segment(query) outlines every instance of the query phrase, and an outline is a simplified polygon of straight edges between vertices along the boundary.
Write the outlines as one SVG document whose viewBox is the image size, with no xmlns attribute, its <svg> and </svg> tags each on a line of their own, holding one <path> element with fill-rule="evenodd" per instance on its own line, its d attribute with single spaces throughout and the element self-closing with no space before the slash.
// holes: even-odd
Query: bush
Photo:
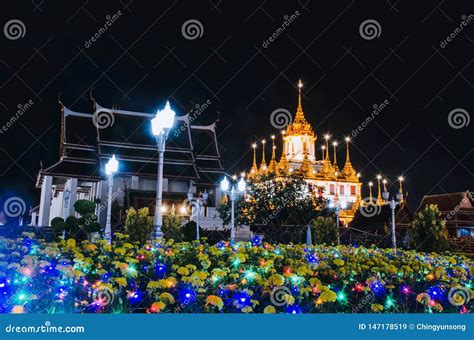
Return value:
<svg viewBox="0 0 474 340">
<path fill-rule="evenodd" d="M 137 210 L 132 207 L 127 210 L 127 215 L 125 225 L 125 229 L 129 236 L 129 240 L 132 242 L 137 242 L 140 244 L 145 244 L 151 237 L 153 230 L 153 217 L 149 217 L 149 210 L 147 207 Z"/>
<path fill-rule="evenodd" d="M 333 218 L 320 216 L 313 221 L 312 234 L 313 239 L 313 243 L 320 244 L 337 244 L 338 235 L 339 231 Z"/>
<path fill-rule="evenodd" d="M 184 241 L 184 235 L 182 231 L 182 226 L 183 218 L 175 214 L 170 214 L 163 217 L 163 223 L 162 230 L 164 234 L 164 239 L 172 239 L 178 242 Z"/>
<path fill-rule="evenodd" d="M 409 227 L 409 231 L 412 242 L 412 246 L 418 250 L 427 251 L 446 251 L 449 247 L 447 236 L 446 221 L 441 218 L 441 214 L 436 204 L 427 206 L 415 216 L 415 218 L 411 223 Z"/>
</svg>

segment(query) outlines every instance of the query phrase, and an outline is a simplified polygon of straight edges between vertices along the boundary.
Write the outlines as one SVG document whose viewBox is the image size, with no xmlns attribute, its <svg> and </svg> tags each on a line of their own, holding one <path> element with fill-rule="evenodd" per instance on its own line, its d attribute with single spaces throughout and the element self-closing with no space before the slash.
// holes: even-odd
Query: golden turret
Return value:
<svg viewBox="0 0 474 340">
<path fill-rule="evenodd" d="M 289 164 L 285 153 L 284 146 L 282 149 L 282 154 L 279 162 L 277 166 L 278 173 L 281 175 L 285 175 L 288 173 L 289 169 Z M 283 138 L 285 134 L 285 131 L 281 131 Z"/>
<path fill-rule="evenodd" d="M 253 153 L 253 164 L 251 169 L 248 175 L 249 179 L 253 179 L 254 177 L 258 175 L 258 171 L 256 157 L 256 151 L 257 145 L 255 142 L 253 145 L 252 143 Z"/>
<path fill-rule="evenodd" d="M 290 136 L 297 135 L 308 135 L 314 138 L 315 134 L 310 124 L 306 121 L 302 107 L 302 101 L 301 103 L 302 97 L 301 90 L 303 86 L 302 82 L 303 81 L 299 80 L 298 85 L 298 104 L 295 119 L 291 124 L 289 124 L 286 130 L 286 134 Z"/>
<path fill-rule="evenodd" d="M 368 183 L 369 187 L 369 202 L 367 203 L 372 204 L 374 203 L 373 200 L 372 190 L 373 182 L 371 181 Z"/>
<path fill-rule="evenodd" d="M 376 204 L 381 205 L 383 204 L 383 201 L 381 193 L 381 181 L 382 177 L 379 173 L 379 175 L 377 175 L 378 185 L 378 192 Z"/>
<path fill-rule="evenodd" d="M 309 159 L 307 149 L 306 151 L 306 147 L 304 150 L 304 156 L 303 161 L 301 166 L 298 170 L 298 173 L 299 175 L 304 177 L 305 178 L 310 178 L 310 179 L 314 178 L 314 170 Z"/>
<path fill-rule="evenodd" d="M 345 139 L 346 143 L 346 159 L 345 164 L 342 170 L 342 173 L 347 180 L 353 181 L 357 180 L 357 174 L 352 165 L 350 160 L 349 147 L 350 138 L 346 137 Z"/>
<path fill-rule="evenodd" d="M 333 165 L 334 173 L 338 173 L 337 174 L 340 175 L 340 171 L 337 162 L 337 149 L 338 143 L 339 142 L 335 141 L 331 144 L 333 145 Z M 336 175 L 334 176 L 337 177 Z"/>
<path fill-rule="evenodd" d="M 264 140 L 262 140 L 262 161 L 259 170 L 259 174 L 262 175 L 266 174 L 267 172 L 268 166 L 267 168 L 265 157 L 265 145 L 266 141 Z"/>
<path fill-rule="evenodd" d="M 276 173 L 277 168 L 276 155 L 275 136 L 276 135 L 272 135 L 271 137 L 272 141 L 272 155 L 271 160 L 268 167 L 268 173 Z"/>
<path fill-rule="evenodd" d="M 327 134 L 324 137 L 326 142 L 325 149 L 324 147 L 325 153 L 325 155 L 322 168 L 321 169 L 321 173 L 325 178 L 334 177 L 334 173 L 335 171 L 330 161 L 329 154 L 329 142 L 330 136 L 331 135 Z"/>
<path fill-rule="evenodd" d="M 402 183 L 404 179 L 403 175 L 398 177 L 399 183 L 399 192 L 401 199 L 400 198 L 400 203 L 404 203 L 405 202 L 403 192 Z"/>
</svg>

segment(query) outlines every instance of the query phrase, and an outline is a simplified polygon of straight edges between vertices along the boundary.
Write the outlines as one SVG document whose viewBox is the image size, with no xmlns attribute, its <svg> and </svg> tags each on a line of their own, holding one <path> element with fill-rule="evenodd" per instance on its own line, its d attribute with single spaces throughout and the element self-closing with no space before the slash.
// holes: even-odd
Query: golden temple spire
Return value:
<svg viewBox="0 0 474 340">
<path fill-rule="evenodd" d="M 302 105 L 301 94 L 301 90 L 303 86 L 301 79 L 299 79 L 298 84 L 298 102 L 297 113 L 299 112 L 303 113 Z"/>
<path fill-rule="evenodd" d="M 325 152 L 326 146 L 324 145 L 321 146 L 322 154 L 322 158 L 320 159 L 324 160 L 325 158 Z"/>
<path fill-rule="evenodd" d="M 307 150 L 305 146 L 305 144 L 303 144 L 304 150 L 303 149 L 304 155 L 303 161 L 301 166 L 298 170 L 298 173 L 306 178 L 313 178 L 314 176 L 313 170 L 314 172 L 314 170 L 309 159 Z"/>
<path fill-rule="evenodd" d="M 383 204 L 383 200 L 381 194 L 381 181 L 382 177 L 379 173 L 379 175 L 377 175 L 378 185 L 378 189 L 377 202 L 375 202 L 379 205 L 381 205 Z"/>
<path fill-rule="evenodd" d="M 326 143 L 324 150 L 326 151 L 326 153 L 321 170 L 322 175 L 326 178 L 333 177 L 334 177 L 335 170 L 331 163 L 329 156 L 329 142 L 330 136 L 331 135 L 327 134 L 324 136 Z"/>
<path fill-rule="evenodd" d="M 289 164 L 287 160 L 284 148 L 284 144 L 285 142 L 284 140 L 285 132 L 284 130 L 281 132 L 283 141 L 282 154 L 279 162 L 277 166 L 278 173 L 283 175 L 287 173 L 289 169 Z"/>
<path fill-rule="evenodd" d="M 351 138 L 347 137 L 345 138 L 346 144 L 346 159 L 345 164 L 343 168 L 342 173 L 346 178 L 352 180 L 356 180 L 357 176 L 356 172 L 352 166 L 350 159 L 349 148 L 350 139 Z"/>
<path fill-rule="evenodd" d="M 404 203 L 404 197 L 403 193 L 402 182 L 404 181 L 404 177 L 403 176 L 399 176 L 398 178 L 399 182 L 399 192 L 401 195 L 400 203 Z"/>
<path fill-rule="evenodd" d="M 258 174 L 258 170 L 256 158 L 256 152 L 257 144 L 255 143 L 252 144 L 253 152 L 253 163 L 252 167 L 248 176 L 249 178 L 253 178 Z"/>
<path fill-rule="evenodd" d="M 268 167 L 268 172 L 271 173 L 275 173 L 277 168 L 276 158 L 276 154 L 275 149 L 276 151 L 275 140 L 275 135 L 273 135 L 271 136 L 272 142 L 272 155 L 271 160 Z"/>
<path fill-rule="evenodd" d="M 265 144 L 266 142 L 264 138 L 261 143 L 262 143 L 262 161 L 259 170 L 259 174 L 262 175 L 266 173 L 267 169 L 267 167 L 265 157 Z"/>
<path fill-rule="evenodd" d="M 338 143 L 339 142 L 335 141 L 332 143 L 333 147 L 333 156 L 334 158 L 333 165 L 335 172 L 339 173 L 339 170 L 337 162 L 337 149 Z"/>
</svg>

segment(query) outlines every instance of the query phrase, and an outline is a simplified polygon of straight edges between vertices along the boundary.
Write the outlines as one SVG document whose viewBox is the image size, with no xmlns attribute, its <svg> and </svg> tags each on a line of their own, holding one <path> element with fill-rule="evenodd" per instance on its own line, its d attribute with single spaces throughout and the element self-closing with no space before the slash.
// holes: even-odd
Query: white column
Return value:
<svg viewBox="0 0 474 340">
<path fill-rule="evenodd" d="M 98 212 L 98 222 L 101 226 L 105 226 L 106 222 L 107 212 L 107 203 L 108 185 L 108 181 L 106 180 L 101 180 L 101 181 L 97 183 L 97 195 L 100 200 L 100 202 Z"/>
<path fill-rule="evenodd" d="M 50 208 L 51 203 L 52 183 L 52 176 L 44 176 L 41 190 L 40 205 L 39 211 L 38 226 L 42 227 L 49 226 Z"/>
<path fill-rule="evenodd" d="M 74 216 L 74 213 L 75 215 L 74 205 L 77 200 L 77 186 L 78 182 L 76 178 L 69 178 L 66 183 L 65 188 L 66 191 L 67 189 L 70 193 L 70 195 L 67 210 L 67 216 L 65 217 Z"/>
<path fill-rule="evenodd" d="M 132 176 L 131 181 L 131 189 L 136 190 L 140 189 L 139 188 L 139 177 L 137 176 Z"/>
</svg>

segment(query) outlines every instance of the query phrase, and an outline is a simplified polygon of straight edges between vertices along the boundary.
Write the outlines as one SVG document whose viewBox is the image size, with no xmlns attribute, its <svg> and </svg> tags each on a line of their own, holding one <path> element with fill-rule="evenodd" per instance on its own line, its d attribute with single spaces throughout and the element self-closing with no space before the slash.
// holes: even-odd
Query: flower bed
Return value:
<svg viewBox="0 0 474 340">
<path fill-rule="evenodd" d="M 43 243 L 33 239 L 31 234 L 15 240 L 0 238 L 0 312 L 55 313 L 93 313 L 168 312 L 201 313 L 215 312 L 244 313 L 255 312 L 259 313 L 378 312 L 396 313 L 419 312 L 436 312 L 467 313 L 472 308 L 471 287 L 474 270 L 474 262 L 466 257 L 454 255 L 445 256 L 400 250 L 395 257 L 391 249 L 316 246 L 259 244 L 259 241 L 230 245 L 226 242 L 210 245 L 203 243 L 177 243 L 169 242 L 141 247 L 127 242 L 125 235 L 116 234 L 117 241 L 110 247 L 103 241 L 92 243 L 85 241 L 78 244 L 73 239 L 56 243 Z"/>
</svg>

